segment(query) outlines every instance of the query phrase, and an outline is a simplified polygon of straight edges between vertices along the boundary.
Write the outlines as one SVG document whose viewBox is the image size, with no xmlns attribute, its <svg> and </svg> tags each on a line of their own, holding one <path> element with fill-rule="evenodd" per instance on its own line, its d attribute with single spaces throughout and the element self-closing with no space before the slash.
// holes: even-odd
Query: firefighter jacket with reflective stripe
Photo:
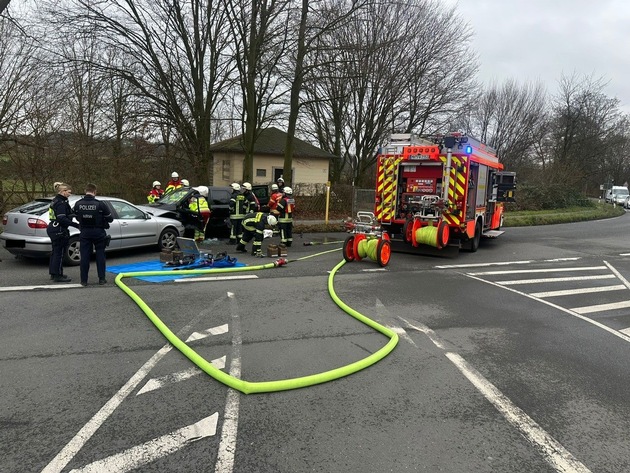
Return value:
<svg viewBox="0 0 630 473">
<path fill-rule="evenodd" d="M 268 213 L 260 212 L 253 212 L 246 214 L 242 222 L 242 225 L 245 230 L 262 234 L 265 227 L 267 223 Z"/>
<path fill-rule="evenodd" d="M 278 203 L 276 210 L 278 213 L 278 223 L 292 223 L 293 221 L 292 214 L 295 206 L 294 199 L 286 196 L 284 196 Z"/>
<path fill-rule="evenodd" d="M 247 208 L 248 202 L 243 194 L 239 192 L 235 191 L 232 194 L 229 207 L 230 211 L 230 219 L 243 219 L 247 213 Z"/>
<path fill-rule="evenodd" d="M 163 193 L 162 189 L 153 188 L 149 193 L 147 197 L 147 199 L 149 203 L 153 203 L 160 199 L 164 192 Z"/>
<path fill-rule="evenodd" d="M 168 193 L 182 187 L 183 185 L 180 179 L 176 180 L 171 179 L 167 184 L 166 188 L 165 189 L 165 193 Z"/>
</svg>

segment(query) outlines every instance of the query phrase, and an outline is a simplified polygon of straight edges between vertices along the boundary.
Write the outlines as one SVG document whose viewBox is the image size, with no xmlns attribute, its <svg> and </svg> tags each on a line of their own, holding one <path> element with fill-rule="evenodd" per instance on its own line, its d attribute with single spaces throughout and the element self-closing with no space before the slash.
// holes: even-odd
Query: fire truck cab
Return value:
<svg viewBox="0 0 630 473">
<path fill-rule="evenodd" d="M 459 133 L 455 132 L 424 139 L 408 134 L 394 134 L 377 157 L 377 171 L 375 217 L 392 240 L 392 251 L 434 254 L 448 247 L 476 252 L 482 236 L 493 238 L 501 234 L 504 203 L 514 201 L 516 178 L 514 172 L 505 172 L 493 149 L 474 139 Z"/>
</svg>

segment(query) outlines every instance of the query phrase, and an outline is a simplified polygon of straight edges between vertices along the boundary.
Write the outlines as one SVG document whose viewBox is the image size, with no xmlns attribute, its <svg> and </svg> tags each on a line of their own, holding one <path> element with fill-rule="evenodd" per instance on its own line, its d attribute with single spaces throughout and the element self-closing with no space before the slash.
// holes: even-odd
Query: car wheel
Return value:
<svg viewBox="0 0 630 473">
<path fill-rule="evenodd" d="M 177 238 L 179 235 L 176 230 L 171 228 L 166 228 L 168 229 L 163 230 L 159 238 L 158 245 L 160 250 L 168 249 L 169 250 L 173 250 L 175 247 Z"/>
<path fill-rule="evenodd" d="M 74 236 L 69 239 L 69 243 L 67 248 L 63 256 L 63 264 L 66 266 L 76 266 L 80 264 L 80 258 L 81 260 L 80 251 L 80 243 L 79 236 Z"/>
</svg>

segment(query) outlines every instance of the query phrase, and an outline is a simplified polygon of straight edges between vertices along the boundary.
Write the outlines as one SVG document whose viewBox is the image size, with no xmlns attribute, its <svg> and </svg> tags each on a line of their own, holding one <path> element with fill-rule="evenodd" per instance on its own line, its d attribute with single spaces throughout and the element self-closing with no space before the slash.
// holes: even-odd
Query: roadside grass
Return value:
<svg viewBox="0 0 630 473">
<path fill-rule="evenodd" d="M 546 225 L 584 221 L 603 219 L 616 217 L 625 214 L 625 209 L 621 206 L 615 206 L 601 202 L 596 202 L 593 206 L 585 207 L 570 207 L 562 209 L 555 209 L 536 211 L 521 211 L 505 212 L 503 227 L 535 226 L 538 225 Z"/>
</svg>

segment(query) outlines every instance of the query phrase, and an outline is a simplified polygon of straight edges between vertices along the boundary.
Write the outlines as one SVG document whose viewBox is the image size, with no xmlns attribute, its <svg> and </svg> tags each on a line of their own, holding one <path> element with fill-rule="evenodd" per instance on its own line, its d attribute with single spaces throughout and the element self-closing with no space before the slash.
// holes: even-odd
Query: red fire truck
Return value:
<svg viewBox="0 0 630 473">
<path fill-rule="evenodd" d="M 377 158 L 377 171 L 375 217 L 390 238 L 392 251 L 428 254 L 441 254 L 446 249 L 476 251 L 482 237 L 494 238 L 504 232 L 500 230 L 503 218 L 504 202 L 514 201 L 516 183 L 515 172 L 505 172 L 493 149 L 470 137 L 455 132 L 423 139 L 407 134 L 394 134 L 386 147 L 382 149 Z"/>
</svg>

